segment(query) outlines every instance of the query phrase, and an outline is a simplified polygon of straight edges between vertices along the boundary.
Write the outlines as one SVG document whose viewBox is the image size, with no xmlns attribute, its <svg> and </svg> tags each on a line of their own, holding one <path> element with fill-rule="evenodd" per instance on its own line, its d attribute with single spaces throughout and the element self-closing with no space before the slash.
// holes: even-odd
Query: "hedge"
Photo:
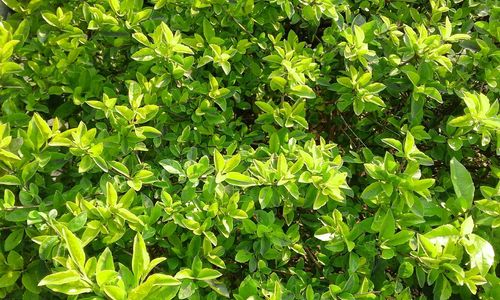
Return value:
<svg viewBox="0 0 500 300">
<path fill-rule="evenodd" d="M 500 67 L 498 1 L 491 0 L 109 0 L 1 0 L 0 35 L 0 299 L 133 299 L 309 299 L 500 299 L 498 256 L 500 248 L 500 138 L 499 93 Z"/>
</svg>

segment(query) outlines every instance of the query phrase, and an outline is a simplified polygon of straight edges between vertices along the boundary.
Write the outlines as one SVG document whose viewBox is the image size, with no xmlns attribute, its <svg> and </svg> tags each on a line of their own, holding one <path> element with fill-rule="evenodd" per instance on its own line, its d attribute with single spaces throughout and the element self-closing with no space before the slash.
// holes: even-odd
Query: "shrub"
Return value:
<svg viewBox="0 0 500 300">
<path fill-rule="evenodd" d="M 305 0 L 151 0 L 67 1 L 1 0 L 10 11 L 0 25 L 0 297 L 8 299 L 240 299 L 398 299 L 499 298 L 498 260 L 500 216 L 500 155 L 498 3 L 492 0 L 369 1 Z"/>
</svg>

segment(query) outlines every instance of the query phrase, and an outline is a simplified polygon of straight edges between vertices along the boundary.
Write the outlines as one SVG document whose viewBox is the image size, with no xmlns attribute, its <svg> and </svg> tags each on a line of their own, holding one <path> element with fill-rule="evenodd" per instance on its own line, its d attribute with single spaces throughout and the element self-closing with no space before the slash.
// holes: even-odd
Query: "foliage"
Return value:
<svg viewBox="0 0 500 300">
<path fill-rule="evenodd" d="M 0 24 L 0 298 L 11 299 L 292 299 L 500 299 L 498 268 L 500 209 L 499 35 L 499 6 L 495 0 L 445 0 L 344 1 L 332 0 L 105 0 L 2 0 L 12 11 Z"/>
</svg>

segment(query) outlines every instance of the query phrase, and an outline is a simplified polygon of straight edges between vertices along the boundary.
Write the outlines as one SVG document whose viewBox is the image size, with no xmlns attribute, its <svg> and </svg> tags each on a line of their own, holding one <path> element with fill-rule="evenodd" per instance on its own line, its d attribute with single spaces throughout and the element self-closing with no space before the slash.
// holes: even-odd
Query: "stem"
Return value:
<svg viewBox="0 0 500 300">
<path fill-rule="evenodd" d="M 13 229 L 16 228 L 22 228 L 25 226 L 19 225 L 13 225 L 15 226 L 0 227 L 0 231 Z"/>
<path fill-rule="evenodd" d="M 6 211 L 13 211 L 17 209 L 24 209 L 33 208 L 37 208 L 41 205 L 32 205 L 28 206 L 16 206 L 0 209 L 1 212 L 1 210 Z M 47 204 L 47 206 L 49 206 L 52 204 Z"/>
<path fill-rule="evenodd" d="M 322 269 L 322 267 L 320 263 L 317 260 L 315 256 L 312 252 L 308 247 L 304 247 L 305 252 L 306 250 L 307 255 L 314 263 L 318 272 Z"/>
<path fill-rule="evenodd" d="M 343 113 L 339 113 L 340 116 L 343 121 L 348 128 L 351 133 L 353 133 L 357 140 L 358 139 L 364 147 L 368 148 L 368 147 L 363 141 L 352 129 L 346 121 L 342 114 Z"/>
</svg>

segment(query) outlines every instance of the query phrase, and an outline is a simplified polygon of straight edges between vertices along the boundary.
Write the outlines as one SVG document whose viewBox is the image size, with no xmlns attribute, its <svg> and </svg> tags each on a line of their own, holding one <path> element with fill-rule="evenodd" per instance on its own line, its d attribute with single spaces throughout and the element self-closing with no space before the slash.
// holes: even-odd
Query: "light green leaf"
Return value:
<svg viewBox="0 0 500 300">
<path fill-rule="evenodd" d="M 206 268 L 202 268 L 196 277 L 197 280 L 210 280 L 215 279 L 221 276 L 223 274 L 216 270 Z"/>
<path fill-rule="evenodd" d="M 137 233 L 134 239 L 133 247 L 132 266 L 132 270 L 134 274 L 136 282 L 140 282 L 140 281 L 150 262 L 150 260 L 145 243 L 141 235 Z"/>
<path fill-rule="evenodd" d="M 305 85 L 297 85 L 292 87 L 291 88 L 291 94 L 301 97 L 301 98 L 312 99 L 316 98 L 316 94 L 314 92 L 309 86 Z"/>
<path fill-rule="evenodd" d="M 16 176 L 10 175 L 5 175 L 0 177 L 0 185 L 21 185 L 21 181 Z"/>
<path fill-rule="evenodd" d="M 81 280 L 80 279 L 80 275 L 77 271 L 73 270 L 66 270 L 68 271 L 64 271 L 56 273 L 51 274 L 43 278 L 38 285 L 40 286 L 49 285 L 61 285 Z"/>
<path fill-rule="evenodd" d="M 216 148 L 214 151 L 214 159 L 215 169 L 217 173 L 221 173 L 224 168 L 225 161 L 224 158 Z"/>
<path fill-rule="evenodd" d="M 86 258 L 82 243 L 69 229 L 65 228 L 62 229 L 62 234 L 71 257 L 75 263 L 80 269 L 82 272 L 85 268 L 85 264 Z"/>
<path fill-rule="evenodd" d="M 493 248 L 491 244 L 487 241 L 481 237 L 475 234 L 470 234 L 466 240 L 464 240 L 465 248 L 470 257 L 470 262 L 471 268 L 478 268 L 481 275 L 486 275 L 494 263 L 495 253 Z"/>
<path fill-rule="evenodd" d="M 133 60 L 145 62 L 146 61 L 150 61 L 154 59 L 155 59 L 156 56 L 155 51 L 149 48 L 142 48 L 136 52 L 131 56 Z"/>
<path fill-rule="evenodd" d="M 466 201 L 465 203 L 465 207 L 461 207 L 466 210 L 471 208 L 474 195 L 475 188 L 470 174 L 464 166 L 455 158 L 450 161 L 451 177 L 452 182 L 457 198 L 462 198 Z"/>
<path fill-rule="evenodd" d="M 168 172 L 172 174 L 181 175 L 185 175 L 184 171 L 180 163 L 177 161 L 169 159 L 165 159 L 160 161 L 159 160 L 159 164 Z"/>
<path fill-rule="evenodd" d="M 460 231 L 462 236 L 468 235 L 472 233 L 474 228 L 474 222 L 472 217 L 470 215 L 469 217 L 465 219 L 461 225 L 461 229 Z"/>
<path fill-rule="evenodd" d="M 33 116 L 33 119 L 36 125 L 36 126 L 46 140 L 51 136 L 52 132 L 50 128 L 44 119 L 37 113 L 36 112 Z"/>
<path fill-rule="evenodd" d="M 109 207 L 113 207 L 116 206 L 118 197 L 117 194 L 117 193 L 112 183 L 111 182 L 107 182 L 106 185 L 106 202 Z"/>
<path fill-rule="evenodd" d="M 84 281 L 80 279 L 79 281 L 70 282 L 65 284 L 59 285 L 47 285 L 48 288 L 56 292 L 63 293 L 67 295 L 77 295 L 91 292 L 92 290 L 89 284 L 85 283 Z"/>
<path fill-rule="evenodd" d="M 107 270 L 115 270 L 114 265 L 112 253 L 109 248 L 105 248 L 105 249 L 99 257 L 96 267 L 96 272 L 99 273 L 100 271 Z"/>
<path fill-rule="evenodd" d="M 233 185 L 241 187 L 247 187 L 254 186 L 256 183 L 254 179 L 246 175 L 236 172 L 230 172 L 226 174 L 226 179 L 225 181 L 230 184 Z"/>
</svg>

